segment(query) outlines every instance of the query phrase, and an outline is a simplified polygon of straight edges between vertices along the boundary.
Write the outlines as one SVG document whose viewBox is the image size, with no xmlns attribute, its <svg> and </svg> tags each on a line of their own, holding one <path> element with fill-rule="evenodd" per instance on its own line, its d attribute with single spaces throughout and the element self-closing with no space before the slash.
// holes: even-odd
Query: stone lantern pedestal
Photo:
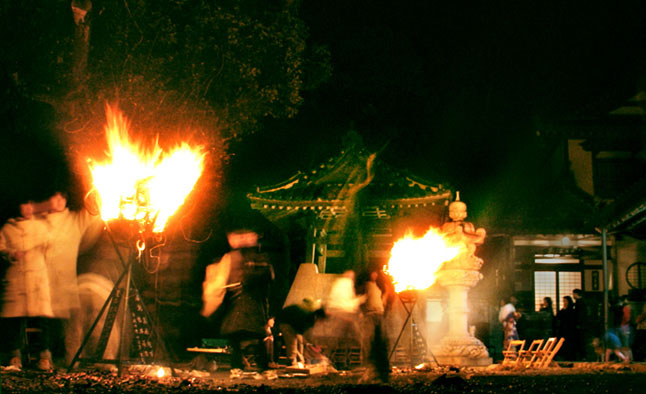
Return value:
<svg viewBox="0 0 646 394">
<path fill-rule="evenodd" d="M 482 275 L 479 271 L 466 269 L 449 268 L 441 270 L 438 274 L 438 283 L 445 287 L 449 292 L 448 305 L 448 331 L 444 338 L 432 350 L 438 362 L 442 365 L 481 366 L 491 365 L 492 361 L 484 344 L 468 332 L 468 309 L 467 298 L 469 289 L 482 279 Z"/>
</svg>

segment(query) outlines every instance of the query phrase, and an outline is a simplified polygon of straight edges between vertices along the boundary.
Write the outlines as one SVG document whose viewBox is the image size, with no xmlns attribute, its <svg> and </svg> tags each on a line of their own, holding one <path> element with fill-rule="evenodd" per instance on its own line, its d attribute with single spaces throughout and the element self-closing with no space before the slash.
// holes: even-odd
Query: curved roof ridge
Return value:
<svg viewBox="0 0 646 394">
<path fill-rule="evenodd" d="M 289 189 L 299 182 L 303 174 L 300 170 L 298 172 L 289 178 L 273 185 L 263 186 L 265 187 L 257 186 L 256 189 L 256 193 L 265 193 Z"/>
<path fill-rule="evenodd" d="M 434 183 L 401 169 L 391 166 L 380 158 L 379 151 L 373 152 L 365 147 L 359 136 L 351 134 L 343 142 L 343 148 L 326 160 L 306 171 L 300 171 L 288 179 L 273 185 L 259 186 L 253 191 L 247 194 L 248 199 L 264 205 L 279 207 L 283 206 L 324 205 L 336 205 L 341 204 L 361 189 L 367 199 L 381 205 L 435 205 L 438 201 L 452 199 L 453 191 L 441 183 Z"/>
</svg>

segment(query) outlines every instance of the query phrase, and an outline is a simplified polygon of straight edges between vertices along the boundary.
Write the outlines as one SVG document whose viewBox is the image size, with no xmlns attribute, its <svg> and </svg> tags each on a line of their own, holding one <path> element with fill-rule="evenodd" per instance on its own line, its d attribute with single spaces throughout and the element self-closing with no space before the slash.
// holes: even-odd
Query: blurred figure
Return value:
<svg viewBox="0 0 646 394">
<path fill-rule="evenodd" d="M 99 216 L 90 214 L 87 209 L 73 210 L 66 207 L 66 198 L 59 194 L 53 197 L 59 197 L 54 210 L 43 216 L 50 231 L 50 247 L 47 252 L 46 260 L 52 295 L 52 306 L 55 318 L 62 320 L 65 350 L 64 358 L 66 366 L 70 361 L 80 346 L 84 334 L 78 330 L 78 322 L 81 318 L 81 305 L 78 280 L 77 267 L 79 253 L 89 250 L 97 241 L 103 230 L 103 222 Z"/>
<path fill-rule="evenodd" d="M 208 266 L 203 287 L 203 297 L 204 305 L 202 313 L 206 318 L 217 311 L 220 322 L 220 334 L 229 340 L 232 349 L 231 358 L 232 375 L 239 374 L 246 366 L 243 354 L 243 345 L 251 345 L 255 354 L 255 361 L 259 370 L 264 371 L 268 369 L 267 351 L 264 342 L 269 316 L 268 294 L 270 286 L 274 278 L 273 268 L 258 250 L 258 234 L 251 230 L 242 229 L 228 233 L 227 238 L 232 250 L 224 255 L 219 262 Z"/>
<path fill-rule="evenodd" d="M 268 366 L 270 368 L 276 368 L 277 366 L 275 360 L 275 354 L 274 350 L 275 344 L 275 340 L 273 332 L 275 325 L 275 318 L 271 317 L 268 321 L 265 328 L 266 334 L 265 338 L 263 339 L 265 346 L 267 354 Z"/>
<path fill-rule="evenodd" d="M 388 358 L 388 344 L 384 324 L 384 314 L 387 295 L 379 286 L 377 282 L 378 280 L 380 271 L 371 271 L 368 278 L 363 285 L 365 294 L 365 302 L 361 305 L 362 309 L 361 329 L 362 349 L 362 357 L 367 369 L 361 381 L 367 381 L 376 377 L 384 383 L 389 381 L 390 371 L 390 366 Z"/>
<path fill-rule="evenodd" d="M 351 270 L 347 270 L 336 279 L 332 285 L 329 296 L 326 308 L 328 313 L 337 315 L 352 314 L 358 313 L 360 305 L 366 297 L 357 297 L 355 290 L 355 273 Z"/>
<path fill-rule="evenodd" d="M 13 369 L 22 370 L 22 337 L 27 318 L 31 319 L 33 325 L 39 329 L 36 347 L 41 359 L 51 363 L 50 340 L 50 322 L 54 317 L 51 290 L 45 258 L 49 237 L 49 233 L 46 223 L 42 220 L 30 216 L 30 218 L 22 217 L 8 220 L 0 230 L 0 252 L 3 262 L 7 267 L 0 296 L 0 314 L 5 336 L 3 341 L 10 352 L 9 366 Z"/>
<path fill-rule="evenodd" d="M 617 304 L 613 308 L 611 324 L 612 334 L 616 335 L 621 346 L 622 353 L 627 357 L 627 361 L 631 361 L 633 359 L 632 348 L 634 337 L 634 331 L 632 325 L 632 310 L 625 294 L 618 298 Z"/>
<path fill-rule="evenodd" d="M 347 270 L 336 279 L 332 284 L 325 309 L 326 314 L 328 315 L 334 328 L 338 334 L 338 340 L 331 352 L 333 353 L 340 349 L 350 349 L 356 342 L 360 347 L 361 336 L 358 325 L 359 307 L 365 298 L 365 296 L 357 296 L 355 290 L 355 273 L 351 270 Z"/>
<path fill-rule="evenodd" d="M 325 311 L 309 299 L 305 299 L 299 304 L 295 304 L 287 306 L 280 311 L 277 317 L 279 328 L 282 332 L 285 343 L 287 356 L 291 366 L 297 366 L 306 364 L 305 353 L 305 343 L 304 336 L 305 332 L 311 328 L 321 319 L 326 317 Z"/>
<path fill-rule="evenodd" d="M 101 231 L 102 225 L 100 218 L 91 216 L 86 210 L 70 211 L 67 207 L 67 199 L 59 192 L 43 202 L 27 202 L 20 205 L 21 217 L 9 220 L 0 231 L 0 251 L 5 251 L 11 263 L 6 271 L 1 296 L 0 317 L 8 319 L 2 323 L 8 331 L 8 343 L 11 348 L 12 357 L 9 364 L 18 369 L 22 367 L 22 356 L 21 351 L 25 317 L 30 318 L 32 323 L 41 332 L 35 346 L 39 351 L 38 370 L 53 370 L 52 354 L 50 350 L 53 338 L 50 338 L 52 319 L 61 319 L 63 323 L 66 357 L 68 362 L 80 343 L 81 333 L 71 329 L 80 309 L 80 301 L 77 277 L 77 260 L 82 241 L 89 227 L 95 227 L 89 244 L 94 243 Z"/>
<path fill-rule="evenodd" d="M 562 360 L 573 361 L 576 355 L 576 316 L 574 308 L 574 302 L 570 296 L 565 296 L 563 299 L 563 308 L 556 314 L 556 335 L 565 339 L 561 349 L 558 355 Z"/>
<path fill-rule="evenodd" d="M 508 349 L 510 341 L 519 339 L 518 332 L 516 326 L 517 320 L 521 317 L 520 313 L 516 311 L 515 305 L 517 302 L 516 296 L 509 296 L 509 301 L 502 306 L 499 313 L 499 320 L 503 329 L 503 349 Z"/>
<path fill-rule="evenodd" d="M 554 336 L 555 326 L 555 317 L 554 313 L 553 304 L 551 297 L 544 297 L 540 307 L 539 312 L 543 316 L 545 325 L 543 328 L 544 333 L 543 338 L 544 339 Z"/>
<path fill-rule="evenodd" d="M 0 226 L 9 225 L 8 232 L 25 227 L 20 247 L 13 244 L 14 235 L 8 234 L 9 248 L 14 250 L 6 267 L 2 292 L 2 316 L 21 319 L 20 315 L 36 317 L 35 325 L 42 331 L 37 369 L 52 370 L 52 355 L 48 347 L 59 343 L 51 343 L 47 336 L 53 319 L 61 319 L 63 325 L 66 356 L 73 354 L 77 336 L 75 330 L 70 329 L 80 307 L 77 273 L 77 262 L 79 251 L 85 246 L 90 247 L 92 243 L 86 231 L 94 225 L 96 239 L 103 228 L 100 218 L 91 216 L 82 206 L 84 192 L 69 162 L 67 147 L 62 130 L 58 129 L 57 113 L 51 105 L 21 97 L 10 80 L 12 86 L 5 90 L 8 105 L 3 107 L 3 131 L 0 135 L 0 183 L 6 188 L 0 195 Z M 16 347 L 15 332 L 22 338 L 22 325 L 8 320 L 2 322 L 2 333 L 6 345 Z M 13 348 L 12 364 L 20 368 L 21 353 Z"/>
<path fill-rule="evenodd" d="M 622 362 L 630 362 L 631 360 L 630 348 L 628 347 L 626 342 L 621 333 L 617 327 L 610 327 L 604 335 L 604 341 L 606 349 L 604 361 L 610 361 L 613 354 Z"/>
<path fill-rule="evenodd" d="M 589 322 L 589 315 L 583 292 L 581 289 L 573 289 L 575 321 L 575 333 L 574 356 L 573 360 L 584 361 L 587 359 L 587 346 L 590 341 Z"/>
</svg>

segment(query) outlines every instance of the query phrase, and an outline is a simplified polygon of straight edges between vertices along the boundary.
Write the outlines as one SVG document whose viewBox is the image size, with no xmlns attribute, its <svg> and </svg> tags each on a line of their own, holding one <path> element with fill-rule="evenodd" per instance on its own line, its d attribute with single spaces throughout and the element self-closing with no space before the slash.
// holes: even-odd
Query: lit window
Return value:
<svg viewBox="0 0 646 394">
<path fill-rule="evenodd" d="M 535 271 L 534 274 L 534 282 L 535 304 L 535 310 L 539 310 L 544 297 L 550 297 L 552 301 L 556 300 L 557 295 L 556 288 L 556 272 L 552 271 Z"/>
<path fill-rule="evenodd" d="M 562 297 L 567 296 L 572 297 L 573 290 L 577 288 L 582 288 L 582 277 L 581 272 L 577 272 L 563 271 L 559 272 L 553 271 L 534 271 L 534 284 L 535 310 L 539 309 L 544 297 L 550 297 L 555 305 L 554 313 L 563 308 Z"/>
<path fill-rule="evenodd" d="M 563 307 L 562 303 L 562 299 L 564 296 L 568 296 L 572 297 L 572 291 L 578 288 L 582 288 L 581 272 L 558 272 L 559 304 L 559 310 Z"/>
</svg>

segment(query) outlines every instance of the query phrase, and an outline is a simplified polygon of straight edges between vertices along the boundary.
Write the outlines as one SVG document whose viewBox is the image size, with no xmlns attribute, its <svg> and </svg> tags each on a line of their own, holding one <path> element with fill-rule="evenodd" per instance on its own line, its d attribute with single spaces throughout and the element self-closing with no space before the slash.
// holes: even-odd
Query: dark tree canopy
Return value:
<svg viewBox="0 0 646 394">
<path fill-rule="evenodd" d="M 3 74 L 10 77 L 20 94 L 33 100 L 47 102 L 54 107 L 57 118 L 50 127 L 59 131 L 68 154 L 77 159 L 101 154 L 106 103 L 117 103 L 141 139 L 159 137 L 161 143 L 175 141 L 177 136 L 208 146 L 209 183 L 219 183 L 222 161 L 227 155 L 228 141 L 259 130 L 262 118 L 293 118 L 302 103 L 302 90 L 315 88 L 330 76 L 329 54 L 326 48 L 306 45 L 308 30 L 299 16 L 300 0 L 164 0 L 156 1 L 128 0 L 122 1 L 88 0 L 15 1 L 3 0 L 0 4 L 1 32 L 5 43 L 0 50 L 0 64 Z"/>
<path fill-rule="evenodd" d="M 227 138 L 258 129 L 258 121 L 264 117 L 285 118 L 294 116 L 302 102 L 301 90 L 306 86 L 314 87 L 329 75 L 329 66 L 318 67 L 328 61 L 327 52 L 319 47 L 306 48 L 307 28 L 299 17 L 300 2 L 291 0 L 197 1 L 178 0 L 148 1 L 63 0 L 14 2 L 5 0 L 1 6 L 3 35 L 10 44 L 2 47 L 3 71 L 12 75 L 22 89 L 32 96 L 46 97 L 47 101 L 64 101 L 71 118 L 80 118 L 67 126 L 76 131 L 101 110 L 104 104 L 101 100 L 118 100 L 136 116 L 146 113 L 157 119 L 161 108 L 175 108 L 175 112 L 190 116 L 193 109 L 208 112 Z M 74 18 L 73 8 L 88 12 L 81 21 Z"/>
</svg>

